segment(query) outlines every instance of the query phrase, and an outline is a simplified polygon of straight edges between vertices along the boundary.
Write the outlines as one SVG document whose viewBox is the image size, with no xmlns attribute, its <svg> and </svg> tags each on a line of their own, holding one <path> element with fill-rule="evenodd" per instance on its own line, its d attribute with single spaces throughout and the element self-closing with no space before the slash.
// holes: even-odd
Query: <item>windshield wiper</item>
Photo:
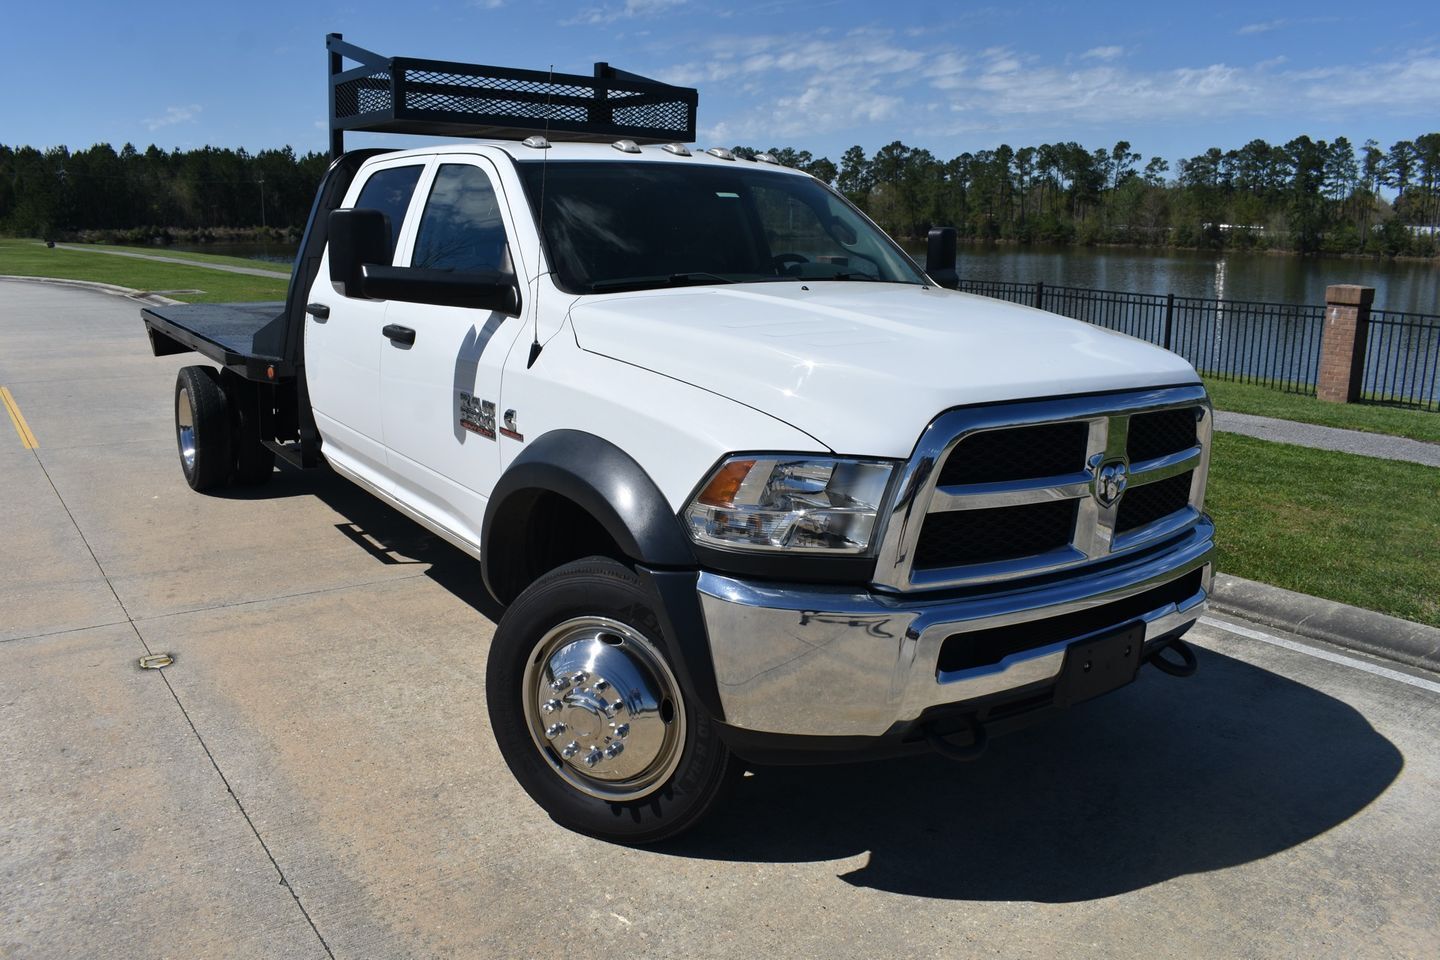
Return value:
<svg viewBox="0 0 1440 960">
<path fill-rule="evenodd" d="M 593 292 L 668 286 L 675 286 L 714 283 L 719 284 L 731 284 L 737 281 L 716 274 L 705 272 L 682 272 L 663 276 L 655 276 L 618 278 L 596 281 L 590 285 Z"/>
<path fill-rule="evenodd" d="M 880 278 L 876 276 L 862 273 L 842 272 L 831 275 L 807 279 L 824 280 L 854 280 L 872 282 L 880 282 Z"/>
<path fill-rule="evenodd" d="M 668 279 L 670 283 L 710 283 L 729 284 L 737 281 L 716 274 L 705 272 L 684 272 L 670 275 Z"/>
</svg>

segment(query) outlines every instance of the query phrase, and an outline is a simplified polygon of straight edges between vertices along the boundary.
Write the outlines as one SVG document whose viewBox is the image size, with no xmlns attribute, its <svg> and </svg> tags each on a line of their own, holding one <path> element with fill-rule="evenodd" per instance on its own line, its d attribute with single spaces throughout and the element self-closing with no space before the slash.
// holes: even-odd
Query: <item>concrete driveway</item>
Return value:
<svg viewBox="0 0 1440 960">
<path fill-rule="evenodd" d="M 39 445 L 33 451 L 0 419 L 0 642 L 0 957 L 779 957 L 1434 957 L 1440 950 L 1440 687 L 1433 676 L 1383 670 L 1244 624 L 1198 628 L 1202 672 L 1183 682 L 1148 669 L 1134 686 L 994 745 L 984 760 L 964 767 L 931 757 L 848 767 L 753 770 L 726 809 L 678 844 L 638 851 L 589 840 L 553 826 L 511 780 L 493 744 L 483 703 L 483 663 L 493 628 L 474 562 L 331 474 L 285 472 L 261 492 L 205 498 L 187 490 L 176 461 L 170 411 L 175 369 L 194 358 L 150 358 L 135 303 L 88 292 L 0 283 L 0 374 Z M 175 656 L 165 671 L 140 671 L 136 659 L 150 652 Z"/>
</svg>

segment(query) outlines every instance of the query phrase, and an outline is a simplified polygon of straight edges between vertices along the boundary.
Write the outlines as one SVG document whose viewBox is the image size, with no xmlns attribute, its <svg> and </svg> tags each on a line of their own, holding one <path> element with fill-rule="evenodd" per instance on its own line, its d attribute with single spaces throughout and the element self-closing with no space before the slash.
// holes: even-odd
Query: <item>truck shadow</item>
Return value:
<svg viewBox="0 0 1440 960">
<path fill-rule="evenodd" d="M 343 519 L 333 528 L 383 565 L 428 565 L 425 575 L 496 624 L 504 610 L 491 599 L 482 582 L 480 565 L 465 553 L 326 467 L 304 472 L 283 466 L 266 485 L 259 487 L 228 487 L 211 495 L 229 499 L 266 500 L 305 496 L 318 499 Z"/>
<path fill-rule="evenodd" d="M 1314 838 L 1355 815 L 1382 794 L 1404 768 L 1402 754 L 1349 705 L 1287 679 L 1218 653 L 1198 650 L 1202 668 L 1195 678 L 1181 682 L 1146 669 L 1134 685 L 1033 728 L 996 740 L 982 760 L 963 766 L 931 755 L 843 767 L 758 768 L 742 782 L 729 803 L 693 832 L 656 851 L 689 858 L 765 862 L 816 861 L 850 858 L 868 851 L 868 862 L 840 877 L 855 886 L 930 898 L 1065 903 L 1109 897 L 1179 877 L 1259 860 Z"/>
<path fill-rule="evenodd" d="M 1067 903 L 1099 899 L 1180 877 L 1256 861 L 1317 837 L 1358 813 L 1385 791 L 1404 767 L 1402 754 L 1350 706 L 1332 697 L 1242 661 L 1199 648 L 1200 673 L 1180 681 L 1146 668 L 1135 685 L 997 741 L 980 761 L 961 765 L 927 754 L 897 760 L 826 767 L 755 767 L 725 804 L 692 832 L 653 851 L 677 857 L 745 862 L 802 862 L 847 859 L 868 853 L 867 863 L 841 876 L 847 883 L 895 893 L 945 899 Z M 485 592 L 476 561 L 336 474 L 281 470 L 266 488 L 229 493 L 237 497 L 315 496 L 344 519 L 334 527 L 381 564 L 428 564 L 426 575 L 492 622 L 503 612 Z"/>
</svg>

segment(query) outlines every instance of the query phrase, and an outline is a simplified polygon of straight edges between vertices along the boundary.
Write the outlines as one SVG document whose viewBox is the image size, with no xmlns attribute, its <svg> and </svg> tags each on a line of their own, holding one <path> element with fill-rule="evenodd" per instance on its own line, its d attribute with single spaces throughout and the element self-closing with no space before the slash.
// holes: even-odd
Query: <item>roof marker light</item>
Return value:
<svg viewBox="0 0 1440 960">
<path fill-rule="evenodd" d="M 720 147 L 714 147 L 704 151 L 708 154 L 724 160 L 735 161 L 735 156 L 730 150 Z"/>
<path fill-rule="evenodd" d="M 522 141 L 524 146 L 534 149 L 548 149 L 552 146 L 546 137 L 538 135 L 534 135 L 526 138 Z"/>
<path fill-rule="evenodd" d="M 756 161 L 769 164 L 780 165 L 778 160 L 774 156 L 769 153 L 758 153 L 753 159 Z"/>
<path fill-rule="evenodd" d="M 633 140 L 625 139 L 614 141 L 611 145 L 613 148 L 625 153 L 634 154 L 642 153 L 640 148 Z"/>
<path fill-rule="evenodd" d="M 662 145 L 663 150 L 668 153 L 679 156 L 691 156 L 691 152 L 687 147 L 682 144 L 676 143 Z"/>
</svg>

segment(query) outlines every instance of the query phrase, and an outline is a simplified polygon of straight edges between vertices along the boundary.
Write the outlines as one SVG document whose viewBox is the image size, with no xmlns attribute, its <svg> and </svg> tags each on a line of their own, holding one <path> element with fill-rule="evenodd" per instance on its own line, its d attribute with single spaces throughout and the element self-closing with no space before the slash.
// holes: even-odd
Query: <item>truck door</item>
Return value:
<svg viewBox="0 0 1440 960">
<path fill-rule="evenodd" d="M 380 394 L 380 362 L 385 341 L 382 335 L 386 306 L 385 302 L 343 297 L 330 285 L 328 260 L 322 263 L 308 302 L 330 306 L 328 317 L 306 316 L 306 380 L 317 425 L 323 440 L 326 457 L 337 467 L 387 491 L 391 489 L 383 443 Z M 390 218 L 392 264 L 408 209 L 428 160 L 413 158 L 372 167 L 356 193 L 352 187 L 350 207 L 383 210 Z"/>
<path fill-rule="evenodd" d="M 486 501 L 499 473 L 500 387 L 504 359 L 525 327 L 521 319 L 482 309 L 390 301 L 384 321 L 390 331 L 403 330 L 403 338 L 385 344 L 381 360 L 382 423 L 389 468 L 398 498 L 468 542 L 478 546 Z M 492 165 L 481 157 L 443 156 L 435 166 L 412 239 L 408 266 L 459 272 L 513 268 L 507 208 Z"/>
</svg>

